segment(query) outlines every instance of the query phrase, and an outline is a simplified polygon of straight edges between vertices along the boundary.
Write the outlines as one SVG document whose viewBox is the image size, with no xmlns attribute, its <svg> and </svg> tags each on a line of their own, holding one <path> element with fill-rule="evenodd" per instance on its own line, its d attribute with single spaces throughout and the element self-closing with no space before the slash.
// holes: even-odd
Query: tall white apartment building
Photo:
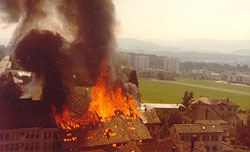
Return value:
<svg viewBox="0 0 250 152">
<path fill-rule="evenodd" d="M 179 59 L 175 58 L 171 58 L 167 57 L 169 58 L 164 58 L 164 70 L 170 72 L 174 73 L 179 74 Z"/>
<path fill-rule="evenodd" d="M 149 56 L 145 56 L 141 55 L 140 56 L 136 56 L 135 59 L 135 64 L 136 70 L 144 70 L 149 68 Z"/>
</svg>

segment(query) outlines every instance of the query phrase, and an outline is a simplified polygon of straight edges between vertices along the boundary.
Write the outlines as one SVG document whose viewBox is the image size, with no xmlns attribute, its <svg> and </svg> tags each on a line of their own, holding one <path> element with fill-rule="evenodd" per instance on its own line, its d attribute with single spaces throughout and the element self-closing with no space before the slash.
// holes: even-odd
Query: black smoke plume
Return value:
<svg viewBox="0 0 250 152">
<path fill-rule="evenodd" d="M 12 40 L 15 50 L 17 60 L 23 68 L 34 73 L 44 81 L 42 101 L 43 100 L 50 105 L 54 105 L 59 113 L 62 109 L 67 100 L 67 96 L 71 91 L 72 85 L 93 86 L 101 72 L 100 68 L 102 64 L 111 62 L 110 55 L 113 52 L 114 42 L 113 32 L 115 23 L 114 18 L 114 7 L 111 0 L 0 0 L 1 10 L 8 19 L 6 23 L 18 23 L 17 29 L 14 33 Z M 51 19 L 54 14 L 63 28 L 52 28 Z M 69 41 L 68 37 L 74 37 Z M 70 33 L 69 35 L 64 33 Z"/>
</svg>

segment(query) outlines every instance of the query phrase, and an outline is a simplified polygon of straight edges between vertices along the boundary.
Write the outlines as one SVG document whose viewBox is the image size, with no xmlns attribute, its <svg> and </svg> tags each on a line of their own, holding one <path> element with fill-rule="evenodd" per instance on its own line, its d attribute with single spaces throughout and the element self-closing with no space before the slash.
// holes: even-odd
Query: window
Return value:
<svg viewBox="0 0 250 152">
<path fill-rule="evenodd" d="M 0 135 L 0 141 L 4 139 L 4 134 L 2 132 Z"/>
<path fill-rule="evenodd" d="M 8 144 L 4 145 L 4 151 L 8 151 L 9 150 L 9 146 L 7 145 Z"/>
<path fill-rule="evenodd" d="M 51 150 L 52 148 L 52 143 L 50 141 L 48 144 L 48 149 Z"/>
<path fill-rule="evenodd" d="M 216 152 L 217 150 L 217 146 L 215 144 L 213 147 L 213 152 Z"/>
<path fill-rule="evenodd" d="M 218 141 L 218 135 L 212 135 L 211 138 L 212 141 Z"/>
<path fill-rule="evenodd" d="M 53 132 L 53 138 L 57 138 L 56 132 Z"/>
<path fill-rule="evenodd" d="M 9 133 L 6 133 L 5 136 L 5 140 L 9 140 Z"/>
<path fill-rule="evenodd" d="M 229 109 L 228 107 L 228 111 L 232 111 L 232 110 L 231 106 Z"/>
<path fill-rule="evenodd" d="M 47 139 L 47 132 L 44 132 L 44 139 Z"/>
<path fill-rule="evenodd" d="M 209 152 L 209 146 L 205 146 L 206 152 Z"/>
<path fill-rule="evenodd" d="M 18 151 L 19 149 L 19 144 L 15 144 L 15 151 Z"/>
<path fill-rule="evenodd" d="M 29 139 L 29 132 L 26 132 L 25 137 L 27 139 Z"/>
<path fill-rule="evenodd" d="M 25 150 L 28 150 L 29 148 L 29 144 L 27 143 L 25 143 Z"/>
<path fill-rule="evenodd" d="M 44 143 L 43 148 L 45 151 L 47 147 L 46 143 Z"/>
<path fill-rule="evenodd" d="M 185 136 L 181 136 L 181 140 L 185 140 Z"/>
<path fill-rule="evenodd" d="M 38 150 L 39 144 L 37 141 L 35 144 L 35 150 Z"/>
<path fill-rule="evenodd" d="M 19 140 L 20 133 L 18 131 L 16 134 L 16 140 Z"/>
<path fill-rule="evenodd" d="M 10 133 L 10 140 L 14 140 L 15 138 L 15 134 L 14 131 L 11 135 Z"/>
<path fill-rule="evenodd" d="M 30 142 L 30 150 L 33 150 L 34 145 L 33 141 L 31 144 Z"/>
<path fill-rule="evenodd" d="M 35 138 L 39 138 L 39 131 L 36 131 L 35 136 Z"/>
<path fill-rule="evenodd" d="M 30 137 L 32 140 L 34 137 L 34 132 L 32 130 Z"/>
<path fill-rule="evenodd" d="M 25 133 L 23 132 L 21 132 L 21 137 L 24 137 Z"/>
<path fill-rule="evenodd" d="M 219 111 L 224 111 L 224 107 L 219 107 Z"/>
<path fill-rule="evenodd" d="M 14 144 L 10 144 L 10 151 L 13 151 L 14 149 Z"/>
<path fill-rule="evenodd" d="M 52 132 L 48 132 L 48 138 L 51 138 L 52 136 Z"/>
<path fill-rule="evenodd" d="M 209 136 L 207 135 L 203 135 L 202 137 L 202 141 L 209 141 Z"/>
<path fill-rule="evenodd" d="M 200 138 L 199 135 L 197 135 L 196 140 L 197 141 L 201 140 L 198 138 Z"/>
</svg>

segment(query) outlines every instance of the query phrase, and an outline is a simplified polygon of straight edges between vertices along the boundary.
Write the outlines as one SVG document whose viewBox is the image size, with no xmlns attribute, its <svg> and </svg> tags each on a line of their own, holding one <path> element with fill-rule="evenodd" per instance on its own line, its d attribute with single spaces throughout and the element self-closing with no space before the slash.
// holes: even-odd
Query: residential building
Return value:
<svg viewBox="0 0 250 152">
<path fill-rule="evenodd" d="M 223 140 L 223 142 L 228 135 L 229 137 L 229 132 L 230 128 L 229 127 L 229 123 L 224 120 L 223 119 L 218 113 L 209 106 L 207 105 L 199 105 L 194 107 L 193 107 L 191 111 L 190 111 L 182 117 L 183 121 L 183 124 L 217 124 L 222 126 L 224 130 L 224 133 L 222 134 Z"/>
<path fill-rule="evenodd" d="M 197 106 L 201 104 L 203 104 L 208 105 L 218 113 L 224 119 L 226 119 L 230 117 L 235 113 L 238 113 L 239 111 L 239 106 L 231 101 L 230 102 L 229 98 L 223 99 L 219 99 L 207 98 L 201 97 L 199 98 L 195 98 L 190 101 L 190 103 L 192 107 Z"/>
<path fill-rule="evenodd" d="M 137 56 L 135 58 L 135 64 L 136 70 L 145 70 L 149 68 L 149 56 L 141 55 Z"/>
<path fill-rule="evenodd" d="M 163 66 L 165 71 L 171 72 L 174 73 L 179 74 L 179 59 L 175 58 L 166 57 L 168 58 L 164 58 L 164 66 Z"/>
<path fill-rule="evenodd" d="M 158 132 L 157 132 L 160 126 L 161 121 L 160 120 L 157 114 L 155 109 L 151 108 L 145 108 L 140 110 L 139 110 L 141 118 L 143 123 L 147 128 L 150 133 L 151 136 L 153 140 L 157 140 L 159 138 L 158 136 Z"/>
<path fill-rule="evenodd" d="M 209 73 L 209 79 L 212 80 L 217 81 L 221 81 L 222 79 L 222 75 L 218 73 Z"/>
<path fill-rule="evenodd" d="M 2 101 L 0 103 L 0 121 L 3 123 L 0 123 L 0 152 L 7 152 L 11 151 L 20 152 L 29 152 L 34 151 L 45 152 L 54 151 L 58 148 L 57 135 L 58 130 L 56 125 L 52 122 L 50 117 L 48 114 L 47 108 L 44 104 L 44 102 L 39 101 L 25 100 L 16 101 L 15 106 L 13 105 L 7 104 Z"/>
<path fill-rule="evenodd" d="M 174 138 L 189 142 L 190 142 L 194 134 L 195 136 L 196 134 L 196 141 L 199 141 L 204 143 L 205 147 L 207 152 L 211 151 L 213 152 L 217 152 L 215 151 L 221 152 L 222 150 L 222 136 L 224 132 L 224 131 L 221 125 L 215 124 L 175 124 L 169 129 L 170 135 L 173 139 Z"/>
</svg>

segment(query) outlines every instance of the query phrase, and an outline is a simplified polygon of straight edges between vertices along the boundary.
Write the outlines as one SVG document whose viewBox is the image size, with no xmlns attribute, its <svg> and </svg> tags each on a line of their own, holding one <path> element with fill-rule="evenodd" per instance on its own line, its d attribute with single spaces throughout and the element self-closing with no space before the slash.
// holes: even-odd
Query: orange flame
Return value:
<svg viewBox="0 0 250 152">
<path fill-rule="evenodd" d="M 118 115 L 122 118 L 125 119 L 135 119 L 140 116 L 140 115 L 136 107 L 135 100 L 133 100 L 131 96 L 125 96 L 122 94 L 122 90 L 120 86 L 119 85 L 115 85 L 114 89 L 108 89 L 106 82 L 108 74 L 105 72 L 103 72 L 98 79 L 96 84 L 92 89 L 91 96 L 92 94 L 92 99 L 89 106 L 88 110 L 84 115 L 79 118 L 73 118 L 70 114 L 69 110 L 66 106 L 62 113 L 57 113 L 55 108 L 53 106 L 52 108 L 56 122 L 62 129 L 70 130 L 74 128 L 78 128 L 83 127 L 90 124 L 95 124 L 99 122 L 105 122 L 109 121 L 114 117 Z"/>
</svg>

